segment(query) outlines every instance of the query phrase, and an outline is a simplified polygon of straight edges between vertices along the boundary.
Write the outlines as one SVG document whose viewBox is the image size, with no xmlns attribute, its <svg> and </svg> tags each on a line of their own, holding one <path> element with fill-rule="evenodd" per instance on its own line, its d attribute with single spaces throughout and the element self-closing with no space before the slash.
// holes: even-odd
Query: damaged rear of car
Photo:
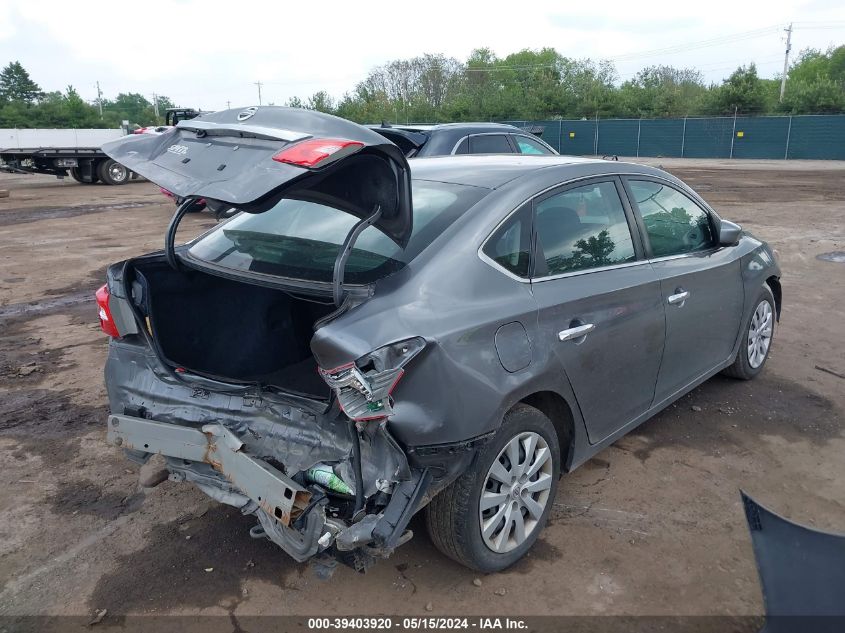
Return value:
<svg viewBox="0 0 845 633">
<path fill-rule="evenodd" d="M 112 337 L 105 374 L 110 404 L 108 439 L 135 461 L 145 464 L 154 453 L 164 456 L 170 480 L 191 482 L 208 495 L 258 518 L 251 536 L 266 536 L 299 562 L 326 552 L 361 570 L 409 538 L 408 520 L 433 494 L 431 470 L 418 460 L 414 464 L 388 429 L 394 387 L 429 342 L 422 337 L 380 341 L 377 329 L 371 341 L 321 337 L 317 342 L 314 334 L 375 296 L 378 282 L 402 270 L 464 209 L 478 201 L 486 190 L 440 182 L 414 183 L 414 200 L 424 220 L 414 228 L 410 172 L 404 153 L 382 136 L 347 121 L 310 111 L 271 107 L 224 111 L 183 122 L 162 135 L 140 135 L 115 141 L 103 148 L 110 156 L 184 200 L 167 229 L 165 250 L 112 265 L 106 285 L 97 292 L 101 326 Z M 175 246 L 176 228 L 193 201 L 201 198 L 239 210 L 238 215 L 187 245 Z"/>
</svg>

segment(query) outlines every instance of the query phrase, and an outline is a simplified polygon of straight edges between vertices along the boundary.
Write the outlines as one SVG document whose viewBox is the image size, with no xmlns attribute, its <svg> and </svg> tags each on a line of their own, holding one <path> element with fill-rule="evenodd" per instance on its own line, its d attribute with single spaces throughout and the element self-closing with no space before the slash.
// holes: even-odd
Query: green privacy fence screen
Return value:
<svg viewBox="0 0 845 633">
<path fill-rule="evenodd" d="M 508 121 L 519 127 L 543 128 L 540 136 L 562 154 L 575 155 L 613 155 L 631 157 L 750 158 L 775 159 L 845 159 L 845 115 L 803 115 L 799 116 L 725 117 L 690 117 L 682 119 L 620 119 Z"/>
</svg>

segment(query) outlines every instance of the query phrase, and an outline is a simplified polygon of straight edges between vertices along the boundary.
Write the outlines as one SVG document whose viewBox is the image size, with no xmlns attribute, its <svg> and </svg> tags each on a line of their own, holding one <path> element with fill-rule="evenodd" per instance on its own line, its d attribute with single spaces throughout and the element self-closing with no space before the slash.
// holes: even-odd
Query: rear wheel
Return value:
<svg viewBox="0 0 845 633">
<path fill-rule="evenodd" d="M 556 433 L 550 420 L 540 411 L 527 405 L 517 405 L 506 416 L 494 439 L 482 448 L 473 466 L 433 499 L 426 511 L 428 531 L 435 546 L 446 555 L 468 567 L 484 572 L 499 571 L 515 563 L 531 548 L 545 524 L 556 493 L 560 469 L 560 450 Z"/>
<path fill-rule="evenodd" d="M 776 306 L 773 294 L 768 285 L 764 283 L 753 305 L 753 310 L 747 318 L 743 331 L 744 335 L 735 362 L 723 371 L 726 376 L 747 380 L 753 378 L 762 371 L 768 357 L 775 329 L 776 313 Z"/>
<path fill-rule="evenodd" d="M 112 159 L 105 159 L 98 164 L 97 171 L 99 178 L 103 183 L 110 185 L 117 185 L 124 184 L 130 180 L 130 172 L 126 167 Z"/>
</svg>

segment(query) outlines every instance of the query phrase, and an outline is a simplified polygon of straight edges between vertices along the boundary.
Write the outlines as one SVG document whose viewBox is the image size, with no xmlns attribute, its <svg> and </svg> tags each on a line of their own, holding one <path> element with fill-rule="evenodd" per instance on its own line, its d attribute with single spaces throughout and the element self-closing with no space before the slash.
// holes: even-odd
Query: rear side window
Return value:
<svg viewBox="0 0 845 633">
<path fill-rule="evenodd" d="M 505 153 L 512 154 L 514 152 L 506 135 L 502 134 L 483 134 L 470 137 L 470 153 L 475 154 L 486 154 L 490 153 L 497 154 L 501 154 Z"/>
<path fill-rule="evenodd" d="M 355 216 L 335 208 L 312 202 L 283 198 L 272 208 L 260 214 L 241 213 L 201 238 L 190 247 L 189 254 L 198 259 L 234 270 L 254 272 L 312 281 L 331 282 L 333 275 L 333 266 L 345 237 L 358 220 Z M 394 272 L 409 262 L 452 224 L 454 220 L 488 193 L 487 189 L 430 181 L 414 181 L 412 185 L 413 205 L 413 231 L 407 247 L 403 250 L 373 225 L 361 233 L 347 262 L 345 280 L 349 283 L 369 283 Z"/>
<path fill-rule="evenodd" d="M 463 139 L 455 150 L 455 154 L 469 154 L 469 137 Z"/>
<path fill-rule="evenodd" d="M 635 252 L 629 227 L 617 189 L 613 182 L 602 182 L 570 189 L 542 200 L 535 207 L 535 227 L 539 249 L 542 253 L 548 276 L 627 262 L 635 260 Z"/>
<path fill-rule="evenodd" d="M 548 148 L 538 141 L 529 137 L 520 135 L 516 135 L 514 138 L 521 154 L 541 155 L 550 155 L 551 153 Z"/>
<path fill-rule="evenodd" d="M 654 257 L 661 257 L 708 249 L 715 245 L 714 235 L 707 212 L 685 195 L 673 188 L 657 182 L 630 180 L 629 185 L 642 218 Z"/>
<path fill-rule="evenodd" d="M 529 204 L 509 218 L 489 239 L 482 250 L 486 255 L 500 266 L 519 277 L 525 278 L 529 277 L 531 219 L 531 205 Z"/>
</svg>

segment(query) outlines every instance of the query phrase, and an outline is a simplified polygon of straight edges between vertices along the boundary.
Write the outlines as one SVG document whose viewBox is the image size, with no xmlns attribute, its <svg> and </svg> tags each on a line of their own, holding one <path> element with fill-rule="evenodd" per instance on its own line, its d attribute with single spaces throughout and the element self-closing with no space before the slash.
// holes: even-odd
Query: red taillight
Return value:
<svg viewBox="0 0 845 633">
<path fill-rule="evenodd" d="M 95 295 L 98 308 L 98 314 L 102 330 L 111 337 L 116 338 L 120 337 L 119 333 L 112 317 L 109 305 L 109 298 L 110 296 L 107 285 L 104 285 L 96 291 Z"/>
<path fill-rule="evenodd" d="M 382 419 L 391 415 L 393 411 L 390 399 L 391 394 L 405 371 L 401 368 L 389 369 L 381 372 L 373 371 L 364 373 L 353 363 L 349 363 L 329 371 L 318 368 L 318 372 L 337 395 L 341 410 L 353 421 L 365 421 Z"/>
<path fill-rule="evenodd" d="M 364 143 L 343 139 L 310 139 L 295 144 L 276 153 L 273 157 L 274 161 L 285 163 L 307 168 L 313 168 L 331 157 L 338 158 L 356 152 L 362 147 Z"/>
</svg>

